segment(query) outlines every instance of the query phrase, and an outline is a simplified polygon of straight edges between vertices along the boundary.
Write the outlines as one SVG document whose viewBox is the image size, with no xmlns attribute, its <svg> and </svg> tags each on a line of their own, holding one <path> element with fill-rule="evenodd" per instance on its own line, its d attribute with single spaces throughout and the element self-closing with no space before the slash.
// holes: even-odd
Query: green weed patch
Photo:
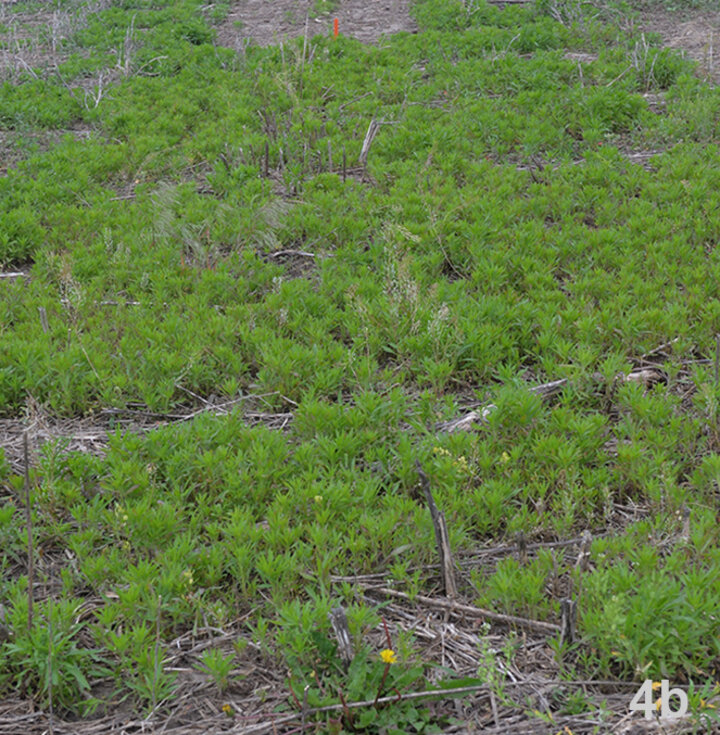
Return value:
<svg viewBox="0 0 720 735">
<path fill-rule="evenodd" d="M 227 8 L 181 1 L 99 3 L 62 42 L 79 53 L 52 72 L 34 66 L 0 86 L 0 134 L 87 127 L 89 136 L 59 135 L 48 150 L 26 150 L 0 181 L 0 302 L 0 426 L 12 438 L 0 456 L 0 611 L 0 691 L 76 717 L 128 706 L 145 718 L 168 713 L 193 672 L 215 687 L 219 716 L 239 717 L 228 697 L 250 696 L 278 716 L 282 707 L 333 731 L 428 732 L 449 722 L 449 711 L 402 695 L 467 680 L 511 710 L 536 710 L 495 676 L 525 655 L 511 639 L 500 653 L 483 631 L 461 671 L 437 662 L 397 617 L 391 641 L 379 630 L 395 614 L 377 588 L 428 596 L 438 592 L 434 529 L 417 485 L 416 459 L 423 464 L 448 525 L 464 602 L 502 615 L 560 625 L 564 599 L 577 600 L 577 635 L 541 643 L 554 678 L 642 683 L 648 677 L 701 686 L 718 676 L 716 491 L 720 475 L 716 338 L 720 316 L 718 90 L 695 78 L 690 62 L 599 17 L 561 15 L 554 3 L 500 9 L 483 3 L 414 3 L 418 34 L 400 33 L 373 47 L 330 34 L 233 52 L 214 43 Z M 71 422 L 95 420 L 101 454 L 66 450 L 74 436 L 33 448 L 29 501 L 34 551 L 29 552 L 19 427 L 42 439 L 44 421 Z M 340 665 L 327 614 L 340 604 L 345 608 L 357 657 Z M 493 404 L 469 431 L 443 431 L 448 421 Z M 28 554 L 35 556 L 35 606 L 28 626 Z M 579 539 L 586 530 L 594 536 L 588 564 L 578 562 Z M 279 673 L 267 693 L 253 672 L 263 667 Z M 562 379 L 567 381 L 548 398 L 531 387 Z M 563 704 L 569 715 L 591 706 L 575 694 Z M 372 704 L 353 716 L 345 705 L 366 699 Z M 647 95 L 662 97 L 660 113 Z"/>
</svg>

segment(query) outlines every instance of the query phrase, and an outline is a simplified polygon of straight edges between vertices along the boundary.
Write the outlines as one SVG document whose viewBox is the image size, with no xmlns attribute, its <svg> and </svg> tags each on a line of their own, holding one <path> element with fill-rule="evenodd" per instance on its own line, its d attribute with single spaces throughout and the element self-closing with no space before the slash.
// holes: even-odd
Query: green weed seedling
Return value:
<svg viewBox="0 0 720 735">
<path fill-rule="evenodd" d="M 172 697 L 175 691 L 176 672 L 165 672 L 163 665 L 163 653 L 156 634 L 146 625 L 137 625 L 121 632 L 110 632 L 106 637 L 108 649 L 118 658 L 115 670 L 117 688 L 123 698 L 132 695 L 149 712 L 154 711 L 158 706 Z"/>
<path fill-rule="evenodd" d="M 210 648 L 202 652 L 198 666 L 199 670 L 209 675 L 213 680 L 221 693 L 226 690 L 230 683 L 230 675 L 234 667 L 235 657 L 234 653 L 224 654 L 220 649 Z"/>
<path fill-rule="evenodd" d="M 46 604 L 34 606 L 33 626 L 27 630 L 27 597 L 19 597 L 11 613 L 12 637 L 0 646 L 0 659 L 4 661 L 5 677 L 11 685 L 34 693 L 46 707 L 52 706 L 61 711 L 68 711 L 84 715 L 91 713 L 99 703 L 91 695 L 91 687 L 95 680 L 104 678 L 107 674 L 106 660 L 100 649 L 87 648 L 79 643 L 78 635 L 85 625 L 75 622 L 78 606 L 78 600 L 51 601 Z"/>
<path fill-rule="evenodd" d="M 315 0 L 312 11 L 314 15 L 322 15 L 327 14 L 333 12 L 337 8 L 338 4 L 338 0 Z"/>
</svg>

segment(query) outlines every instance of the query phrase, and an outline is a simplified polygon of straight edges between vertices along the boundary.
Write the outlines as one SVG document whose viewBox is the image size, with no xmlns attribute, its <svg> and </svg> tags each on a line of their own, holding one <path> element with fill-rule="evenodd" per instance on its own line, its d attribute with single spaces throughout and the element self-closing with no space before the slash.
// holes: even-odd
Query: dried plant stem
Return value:
<svg viewBox="0 0 720 735">
<path fill-rule="evenodd" d="M 154 669 L 152 695 L 153 705 L 153 713 L 157 708 L 157 688 L 159 679 L 160 655 L 160 636 L 161 618 L 162 596 L 158 594 L 158 600 L 156 622 L 156 635 L 154 657 Z"/>
<path fill-rule="evenodd" d="M 48 730 L 49 735 L 53 735 L 54 731 L 53 724 L 54 717 L 53 708 L 53 624 L 52 617 L 53 607 L 51 599 L 48 606 L 48 694 L 48 713 L 49 715 Z"/>
<path fill-rule="evenodd" d="M 439 558 L 445 593 L 448 598 L 454 599 L 458 596 L 454 572 L 454 564 L 451 551 L 445 516 L 436 506 L 431 490 L 429 480 L 420 463 L 417 459 L 416 468 L 429 509 L 435 533 L 436 543 Z"/>
<path fill-rule="evenodd" d="M 28 633 L 32 631 L 33 621 L 34 568 L 34 556 L 32 528 L 31 488 L 29 472 L 29 460 L 28 437 L 27 431 L 24 431 L 23 438 L 24 474 L 25 508 L 28 550 L 28 561 L 27 565 L 28 571 Z"/>
</svg>

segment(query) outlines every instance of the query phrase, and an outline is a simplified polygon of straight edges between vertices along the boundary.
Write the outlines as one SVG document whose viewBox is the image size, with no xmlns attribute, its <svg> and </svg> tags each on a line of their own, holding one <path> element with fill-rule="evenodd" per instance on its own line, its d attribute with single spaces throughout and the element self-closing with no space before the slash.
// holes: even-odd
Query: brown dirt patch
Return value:
<svg viewBox="0 0 720 735">
<path fill-rule="evenodd" d="M 655 11 L 642 13 L 638 25 L 642 31 L 659 33 L 668 47 L 678 50 L 686 57 L 698 63 L 698 72 L 701 77 L 720 84 L 720 11 L 709 11 L 701 12 L 682 18 L 678 16 L 677 12 L 654 10 Z"/>
<path fill-rule="evenodd" d="M 0 177 L 7 175 L 8 171 L 34 153 L 47 151 L 58 145 L 66 135 L 71 135 L 77 140 L 87 140 L 92 136 L 94 131 L 90 126 L 79 123 L 68 128 L 58 129 L 20 131 L 10 130 L 0 130 Z"/>
<path fill-rule="evenodd" d="M 4 81 L 16 81 L 19 74 L 29 73 L 33 75 L 37 75 L 36 69 L 47 70 L 65 61 L 70 55 L 69 39 L 85 22 L 85 16 L 71 10 L 48 9 L 43 7 L 26 10 L 9 3 L 0 1 L 0 40 L 2 44 L 0 51 L 0 78 Z"/>
<path fill-rule="evenodd" d="M 332 33 L 333 19 L 338 17 L 340 34 L 368 43 L 376 43 L 382 36 L 404 31 L 415 32 L 416 27 L 409 14 L 410 0 L 381 0 L 370 5 L 362 0 L 343 0 L 332 13 L 316 16 L 312 13 L 315 3 L 311 0 L 241 0 L 233 3 L 226 21 L 218 28 L 218 44 L 238 49 L 250 41 L 264 46 L 278 43 L 283 39 L 303 36 L 307 17 L 309 36 Z"/>
<path fill-rule="evenodd" d="M 103 409 L 94 416 L 71 418 L 59 418 L 52 415 L 32 398 L 28 398 L 25 418 L 0 418 L 0 447 L 12 472 L 19 475 L 24 472 L 24 432 L 28 433 L 29 450 L 36 460 L 48 448 L 58 456 L 72 452 L 80 452 L 102 456 L 106 453 L 110 435 L 117 430 L 142 434 L 172 423 L 189 421 L 203 413 L 225 415 L 242 405 L 244 419 L 250 425 L 261 424 L 270 429 L 285 430 L 292 424 L 293 414 L 289 412 L 271 413 L 261 410 L 263 396 L 245 396 L 233 399 L 202 398 L 198 396 L 198 405 L 188 406 L 173 413 L 160 414 L 150 411 L 141 406 L 123 409 Z M 0 275 L 16 276 L 15 272 Z"/>
</svg>

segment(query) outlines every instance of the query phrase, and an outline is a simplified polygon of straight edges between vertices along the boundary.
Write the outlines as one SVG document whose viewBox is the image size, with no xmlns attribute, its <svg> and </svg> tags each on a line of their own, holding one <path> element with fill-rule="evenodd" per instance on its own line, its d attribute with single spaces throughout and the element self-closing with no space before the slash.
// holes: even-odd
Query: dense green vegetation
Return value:
<svg viewBox="0 0 720 735">
<path fill-rule="evenodd" d="M 103 459 L 48 446 L 36 469 L 32 503 L 36 549 L 57 561 L 43 572 L 55 593 L 35 606 L 35 620 L 53 618 L 53 627 L 27 630 L 27 543 L 22 515 L 22 481 L 1 458 L 0 591 L 13 637 L 0 646 L 0 684 L 9 692 L 28 685 L 47 698 L 49 656 L 62 674 L 54 705 L 81 712 L 94 701 L 93 681 L 108 677 L 148 710 L 173 694 L 173 676 L 158 669 L 156 634 L 164 641 L 201 625 L 223 628 L 242 620 L 244 640 L 308 678 L 333 604 L 345 604 L 358 643 L 380 614 L 352 583 L 334 584 L 332 576 L 385 571 L 405 592 L 433 590 L 434 538 L 429 516 L 416 490 L 415 459 L 423 462 L 447 518 L 452 546 L 462 555 L 522 532 L 532 540 L 562 539 L 594 531 L 593 567 L 582 579 L 576 650 L 561 652 L 569 676 L 702 682 L 720 673 L 720 623 L 713 614 L 720 589 L 716 494 L 720 479 L 719 388 L 712 363 L 720 316 L 719 91 L 694 77 L 693 66 L 652 39 L 645 49 L 607 18 L 558 18 L 557 4 L 523 8 L 422 0 L 413 8 L 421 33 L 399 34 L 374 47 L 327 35 L 238 53 L 212 43 L 227 7 L 188 0 L 123 0 L 89 14 L 64 44 L 68 54 L 56 71 L 38 67 L 5 82 L 0 93 L 0 127 L 19 159 L 0 180 L 0 263 L 10 269 L 31 265 L 31 278 L 0 279 L 0 415 L 20 417 L 30 398 L 58 417 L 90 416 L 108 409 L 178 414 L 201 410 L 211 395 L 238 403 L 227 417 L 204 413 L 140 436 L 115 430 Z M 553 577 L 567 590 L 575 559 L 562 549 L 467 572 L 466 599 L 482 607 L 557 623 L 560 599 L 546 590 Z M 436 424 L 460 414 L 469 397 L 498 406 L 475 432 L 442 433 Z M 654 348 L 674 340 L 653 385 L 618 379 Z M 561 395 L 545 403 L 529 386 L 568 377 Z M 357 162 L 370 121 L 382 121 L 364 172 Z M 384 668 L 356 674 L 372 698 Z M 294 414 L 283 432 L 256 415 Z M 37 145 L 37 132 L 67 129 L 52 145 Z M 690 535 L 679 541 L 682 508 L 690 508 Z M 206 668 L 222 681 L 223 659 L 209 655 Z M 660 150 L 644 168 L 627 153 Z M 661 113 L 651 107 L 647 92 L 666 96 Z M 80 619 L 76 610 L 88 597 L 95 607 Z"/>
</svg>

